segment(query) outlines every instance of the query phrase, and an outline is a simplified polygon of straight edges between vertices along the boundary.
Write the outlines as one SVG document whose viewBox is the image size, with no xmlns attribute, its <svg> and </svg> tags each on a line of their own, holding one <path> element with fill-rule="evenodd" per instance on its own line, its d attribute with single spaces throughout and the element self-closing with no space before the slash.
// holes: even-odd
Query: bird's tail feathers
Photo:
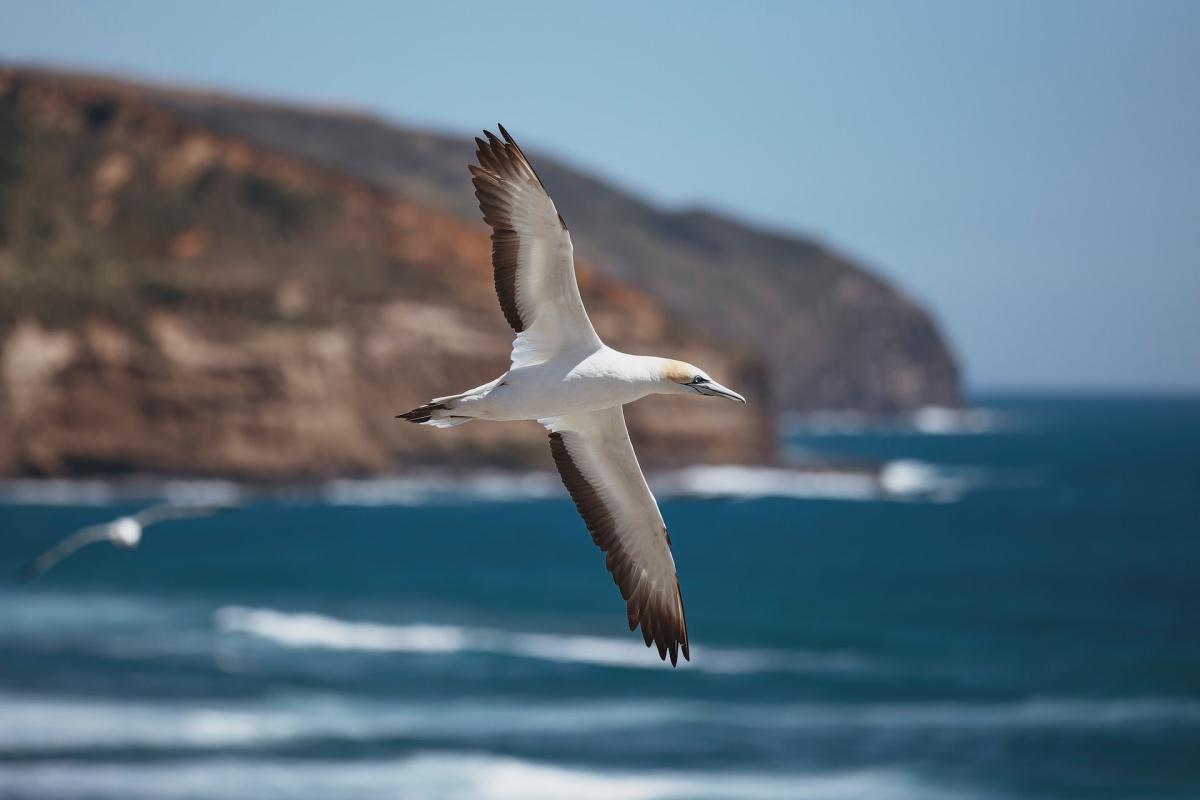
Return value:
<svg viewBox="0 0 1200 800">
<path fill-rule="evenodd" d="M 415 423 L 440 428 L 450 428 L 469 422 L 472 418 L 467 416 L 455 415 L 449 405 L 445 402 L 434 401 L 423 405 L 406 413 L 397 415 L 397 419 L 403 419 Z"/>
</svg>

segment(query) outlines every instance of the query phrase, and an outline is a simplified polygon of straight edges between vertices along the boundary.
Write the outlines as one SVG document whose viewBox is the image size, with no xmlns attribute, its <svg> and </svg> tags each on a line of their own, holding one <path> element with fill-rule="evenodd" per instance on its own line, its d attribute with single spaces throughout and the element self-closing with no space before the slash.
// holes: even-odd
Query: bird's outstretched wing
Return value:
<svg viewBox="0 0 1200 800">
<path fill-rule="evenodd" d="M 25 565 L 16 574 L 18 580 L 26 581 L 35 578 L 86 545 L 111 539 L 111 526 L 106 524 L 83 528 L 68 536 Z"/>
<path fill-rule="evenodd" d="M 640 625 L 647 647 L 653 642 L 664 661 L 669 653 L 672 665 L 677 664 L 679 651 L 690 660 L 685 616 L 667 530 L 655 500 L 643 476 L 627 431 L 621 407 L 538 420 L 550 430 L 551 451 L 564 483 L 595 542 L 606 555 L 606 564 L 627 604 L 628 623 L 631 631 Z"/>
<path fill-rule="evenodd" d="M 159 522 L 167 520 L 200 517 L 208 516 L 228 510 L 229 506 L 215 505 L 162 504 L 139 511 L 132 518 L 144 527 Z"/>
<path fill-rule="evenodd" d="M 600 346 L 600 341 L 584 309 L 574 271 L 573 248 L 567 227 L 530 163 L 507 131 L 500 125 L 501 139 L 485 130 L 486 141 L 476 137 L 478 165 L 470 165 L 475 191 L 485 222 L 492 227 L 494 281 L 497 295 L 506 319 L 517 333 L 511 359 L 514 367 L 544 362 L 560 352 Z"/>
</svg>

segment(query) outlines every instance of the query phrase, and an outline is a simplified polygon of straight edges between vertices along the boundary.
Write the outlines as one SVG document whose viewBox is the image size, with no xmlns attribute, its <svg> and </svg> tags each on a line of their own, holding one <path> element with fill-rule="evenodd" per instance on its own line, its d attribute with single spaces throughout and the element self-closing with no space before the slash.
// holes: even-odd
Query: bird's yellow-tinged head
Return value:
<svg viewBox="0 0 1200 800">
<path fill-rule="evenodd" d="M 697 367 L 682 361 L 662 359 L 661 380 L 666 386 L 668 393 L 696 394 L 721 397 L 745 403 L 745 397 L 721 385 Z"/>
</svg>

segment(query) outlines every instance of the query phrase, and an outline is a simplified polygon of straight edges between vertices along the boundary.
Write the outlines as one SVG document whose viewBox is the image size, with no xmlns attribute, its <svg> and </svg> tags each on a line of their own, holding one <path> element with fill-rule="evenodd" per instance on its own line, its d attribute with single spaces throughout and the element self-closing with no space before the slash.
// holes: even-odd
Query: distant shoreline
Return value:
<svg viewBox="0 0 1200 800">
<path fill-rule="evenodd" d="M 74 478 L 0 478 L 0 505 L 106 506 L 147 502 L 249 504 L 266 502 L 375 507 L 380 506 L 418 506 L 446 502 L 521 502 L 566 498 L 557 474 L 547 471 L 486 469 L 453 471 L 439 468 L 366 478 L 339 478 L 316 482 L 256 483 L 221 479 L 150 475 Z M 966 480 L 919 461 L 900 459 L 877 464 L 828 464 L 779 467 L 712 465 L 647 473 L 654 493 L 665 498 L 724 499 L 780 498 L 842 501 L 955 500 L 969 487 Z"/>
</svg>

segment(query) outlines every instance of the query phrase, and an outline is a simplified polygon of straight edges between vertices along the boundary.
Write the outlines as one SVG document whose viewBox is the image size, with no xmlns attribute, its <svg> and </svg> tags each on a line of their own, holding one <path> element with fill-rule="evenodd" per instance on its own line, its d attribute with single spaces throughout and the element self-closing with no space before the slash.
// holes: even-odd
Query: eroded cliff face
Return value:
<svg viewBox="0 0 1200 800">
<path fill-rule="evenodd" d="M 506 370 L 512 336 L 494 299 L 487 229 L 436 207 L 235 135 L 214 131 L 153 100 L 109 83 L 0 68 L 0 475 L 71 475 L 134 472 L 287 480 L 397 472 L 423 465 L 551 467 L 543 430 L 534 423 L 472 424 L 442 432 L 405 424 L 392 417 L 429 398 L 481 384 Z M 765 462 L 774 458 L 774 425 L 764 362 L 751 348 L 723 343 L 692 329 L 645 291 L 597 273 L 586 262 L 579 267 L 581 290 L 600 335 L 621 350 L 667 354 L 699 364 L 750 398 L 751 407 L 687 398 L 652 398 L 630 407 L 629 424 L 644 463 Z M 471 197 L 464 170 L 461 191 Z"/>
<path fill-rule="evenodd" d="M 771 370 L 772 397 L 779 408 L 789 410 L 843 409 L 886 415 L 930 405 L 957 406 L 962 402 L 959 372 L 953 353 L 929 313 L 886 282 L 827 247 L 802 237 L 768 232 L 712 212 L 663 210 L 533 151 L 538 170 L 571 228 L 576 251 L 604 274 L 644 290 L 671 311 L 702 324 L 706 332 L 763 353 Z M 207 94 L 149 90 L 164 104 L 189 120 L 372 182 L 409 199 L 437 207 L 470 222 L 478 216 L 472 197 L 461 190 L 463 165 L 473 157 L 469 136 L 447 137 L 408 129 L 363 115 L 239 101 Z M 671 147 L 668 141 L 646 141 L 648 147 Z"/>
</svg>

